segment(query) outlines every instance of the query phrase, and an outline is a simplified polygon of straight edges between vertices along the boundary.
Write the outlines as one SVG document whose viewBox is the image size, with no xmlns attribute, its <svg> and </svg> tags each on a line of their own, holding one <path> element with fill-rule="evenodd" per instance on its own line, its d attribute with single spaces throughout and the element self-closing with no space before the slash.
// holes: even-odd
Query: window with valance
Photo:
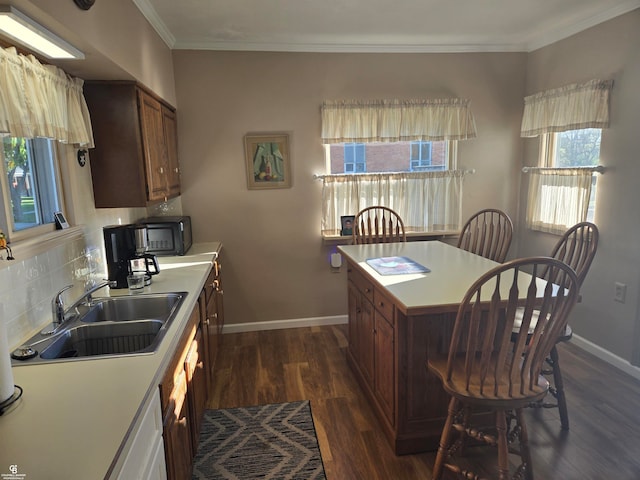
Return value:
<svg viewBox="0 0 640 480">
<path fill-rule="evenodd" d="M 403 219 L 408 232 L 455 231 L 460 228 L 462 188 L 465 171 L 456 170 L 456 141 L 476 137 L 475 121 L 471 112 L 469 99 L 445 99 L 379 100 L 345 100 L 325 101 L 322 105 L 322 142 L 327 153 L 327 174 L 321 176 L 323 183 L 323 202 L 322 231 L 325 236 L 340 230 L 340 216 L 355 214 L 363 208 L 374 205 L 382 205 L 394 209 Z M 344 171 L 350 173 L 332 173 L 329 149 L 337 145 L 346 145 L 348 167 Z M 447 162 L 438 162 L 429 142 L 441 142 L 446 145 Z M 376 157 L 377 166 L 375 171 L 371 171 L 363 150 L 379 146 Z M 400 163 L 390 148 L 390 144 L 405 145 Z M 351 151 L 361 154 L 351 156 Z"/>
<path fill-rule="evenodd" d="M 540 150 L 539 167 L 527 169 L 530 177 L 526 219 L 526 226 L 532 229 L 562 235 L 568 228 L 581 221 L 592 220 L 595 208 L 595 171 L 602 171 L 600 160 L 601 130 L 609 126 L 609 97 L 613 84 L 613 80 L 592 80 L 584 83 L 573 84 L 535 94 L 525 98 L 521 132 L 522 137 L 540 137 Z"/>
<path fill-rule="evenodd" d="M 93 147 L 93 137 L 89 113 L 83 94 L 83 80 L 69 76 L 62 70 L 54 66 L 41 64 L 35 57 L 18 54 L 14 47 L 0 49 L 0 134 L 3 146 L 0 152 L 1 187 L 3 194 L 0 198 L 6 208 L 1 208 L 5 215 L 0 217 L 0 224 L 12 240 L 28 237 L 53 229 L 55 211 L 64 211 L 60 181 L 60 171 L 56 156 L 55 142 L 82 147 Z"/>
</svg>

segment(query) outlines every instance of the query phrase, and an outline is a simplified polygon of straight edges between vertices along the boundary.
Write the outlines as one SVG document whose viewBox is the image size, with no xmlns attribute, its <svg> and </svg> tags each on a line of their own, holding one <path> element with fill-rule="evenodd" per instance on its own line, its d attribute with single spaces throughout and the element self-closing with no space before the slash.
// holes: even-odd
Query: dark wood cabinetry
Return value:
<svg viewBox="0 0 640 480">
<path fill-rule="evenodd" d="M 213 263 L 213 267 L 207 279 L 200 299 L 201 303 L 201 310 L 203 317 L 203 332 L 205 339 L 205 344 L 208 350 L 209 362 L 209 366 L 208 377 L 210 381 L 213 377 L 213 370 L 219 343 L 222 337 L 222 332 L 224 325 L 224 305 L 223 300 L 224 294 L 222 286 L 222 276 L 221 272 L 222 266 L 219 257 Z"/>
<path fill-rule="evenodd" d="M 349 269 L 349 359 L 360 375 L 363 386 L 374 400 L 379 411 L 383 414 L 388 425 L 393 426 L 395 422 L 395 365 L 396 359 L 395 350 L 393 320 L 393 303 L 387 300 L 379 291 L 375 290 L 373 284 L 357 271 Z"/>
<path fill-rule="evenodd" d="M 160 386 L 161 406 L 163 414 L 163 432 L 168 479 L 182 480 L 191 476 L 193 458 L 197 450 L 199 435 L 207 399 L 208 387 L 205 373 L 208 369 L 208 359 L 205 352 L 200 307 L 197 303 L 191 314 L 175 354 L 166 371 Z"/>
<path fill-rule="evenodd" d="M 426 364 L 427 350 L 441 351 L 446 343 L 448 328 L 452 325 L 451 314 L 441 314 L 408 316 L 399 309 L 397 300 L 389 296 L 385 288 L 376 283 L 353 263 L 348 262 L 349 342 L 347 359 L 379 419 L 380 423 L 396 454 L 412 453 L 436 449 L 445 417 L 448 398 L 437 379 L 427 373 Z"/>
<path fill-rule="evenodd" d="M 85 82 L 84 93 L 91 116 L 95 147 L 89 154 L 92 174 L 95 203 L 95 207 L 143 207 L 178 196 L 180 192 L 180 175 L 177 148 L 177 127 L 175 110 L 147 89 L 133 82 Z"/>
<path fill-rule="evenodd" d="M 189 401 L 189 408 L 193 454 L 195 457 L 196 452 L 208 395 L 208 383 L 206 367 L 205 342 L 203 336 L 202 328 L 198 328 L 185 360 L 185 369 L 188 386 L 187 396 Z"/>
</svg>

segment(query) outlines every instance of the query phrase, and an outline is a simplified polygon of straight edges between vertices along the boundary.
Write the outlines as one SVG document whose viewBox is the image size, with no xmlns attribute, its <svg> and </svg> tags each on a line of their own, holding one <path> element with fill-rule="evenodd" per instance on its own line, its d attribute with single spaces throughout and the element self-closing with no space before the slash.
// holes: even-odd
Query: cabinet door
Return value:
<svg viewBox="0 0 640 480">
<path fill-rule="evenodd" d="M 360 359 L 361 341 L 358 327 L 361 321 L 360 318 L 361 314 L 360 295 L 358 290 L 350 280 L 348 283 L 348 318 L 349 348 L 351 355 L 354 359 Z"/>
<path fill-rule="evenodd" d="M 149 201 L 164 200 L 167 196 L 167 172 L 168 166 L 166 161 L 162 106 L 160 102 L 143 91 L 138 90 L 140 112 L 141 130 L 145 161 L 145 168 L 147 180 L 147 195 Z"/>
<path fill-rule="evenodd" d="M 164 434 L 165 452 L 167 467 L 167 476 L 169 480 L 182 480 L 191 477 L 192 469 L 192 451 L 188 401 L 186 398 L 186 376 L 183 372 L 180 376 L 171 395 L 171 400 L 168 410 L 165 415 L 164 424 Z"/>
<path fill-rule="evenodd" d="M 193 340 L 185 361 L 185 370 L 187 374 L 187 396 L 189 400 L 189 405 L 193 455 L 195 456 L 197 449 L 202 422 L 207 400 L 207 383 L 204 359 L 204 343 L 202 331 L 199 327 Z"/>
<path fill-rule="evenodd" d="M 357 327 L 360 340 L 359 351 L 359 362 L 361 369 L 366 381 L 369 385 L 373 386 L 374 376 L 374 310 L 372 304 L 366 299 L 361 297 L 361 311 Z"/>
<path fill-rule="evenodd" d="M 376 310 L 375 315 L 375 384 L 374 391 L 377 399 L 391 425 L 394 425 L 395 393 L 395 371 L 394 364 L 395 360 L 394 343 L 394 329 L 380 313 Z"/>
<path fill-rule="evenodd" d="M 180 174 L 178 158 L 177 135 L 177 125 L 175 112 L 163 105 L 162 106 L 163 128 L 165 153 L 167 166 L 167 195 L 172 197 L 180 195 Z"/>
</svg>

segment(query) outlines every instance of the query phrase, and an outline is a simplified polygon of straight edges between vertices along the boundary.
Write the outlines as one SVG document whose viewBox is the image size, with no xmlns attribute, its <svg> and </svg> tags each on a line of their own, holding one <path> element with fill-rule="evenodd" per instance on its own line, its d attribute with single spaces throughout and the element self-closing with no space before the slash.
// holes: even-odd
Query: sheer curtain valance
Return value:
<svg viewBox="0 0 640 480">
<path fill-rule="evenodd" d="M 85 146 L 90 148 L 94 146 L 89 112 L 83 94 L 83 80 L 71 77 L 58 67 L 41 64 L 35 57 L 18 54 L 14 47 L 0 49 L 0 116 L 0 135 L 29 138 L 44 137 L 58 140 L 63 143 Z"/>
<path fill-rule="evenodd" d="M 450 99 L 378 100 L 340 100 L 323 102 L 321 109 L 322 117 L 322 144 L 353 142 L 361 143 L 382 142 L 462 140 L 476 137 L 475 121 L 470 108 L 470 100 L 452 98 Z"/>
<path fill-rule="evenodd" d="M 546 91 L 529 96 L 524 98 L 524 110 L 521 128 L 521 137 L 527 137 L 539 136 L 546 133 L 559 132 L 589 128 L 607 128 L 609 124 L 609 95 L 613 85 L 613 80 L 592 80 L 585 83 L 568 85 L 563 87 Z"/>
<path fill-rule="evenodd" d="M 322 177 L 323 184 L 322 195 L 323 204 L 322 227 L 323 234 L 332 234 L 340 230 L 341 216 L 357 214 L 363 208 L 374 205 L 386 206 L 396 211 L 402 218 L 407 232 L 456 231 L 460 229 L 463 180 L 466 171 L 388 173 L 382 174 L 350 174 L 326 175 Z"/>
</svg>

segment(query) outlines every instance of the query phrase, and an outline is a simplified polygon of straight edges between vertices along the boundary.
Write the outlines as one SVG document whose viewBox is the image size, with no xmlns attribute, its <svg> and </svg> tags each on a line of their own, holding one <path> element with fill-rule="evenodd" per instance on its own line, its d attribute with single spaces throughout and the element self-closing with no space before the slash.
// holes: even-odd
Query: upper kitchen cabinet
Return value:
<svg viewBox="0 0 640 480">
<path fill-rule="evenodd" d="M 121 207 L 143 207 L 178 196 L 180 192 L 180 178 L 177 148 L 177 127 L 175 110 L 148 90 L 133 82 L 85 82 L 84 93 L 91 116 L 95 146 L 90 152 L 90 157 L 95 203 L 96 208 Z"/>
</svg>

